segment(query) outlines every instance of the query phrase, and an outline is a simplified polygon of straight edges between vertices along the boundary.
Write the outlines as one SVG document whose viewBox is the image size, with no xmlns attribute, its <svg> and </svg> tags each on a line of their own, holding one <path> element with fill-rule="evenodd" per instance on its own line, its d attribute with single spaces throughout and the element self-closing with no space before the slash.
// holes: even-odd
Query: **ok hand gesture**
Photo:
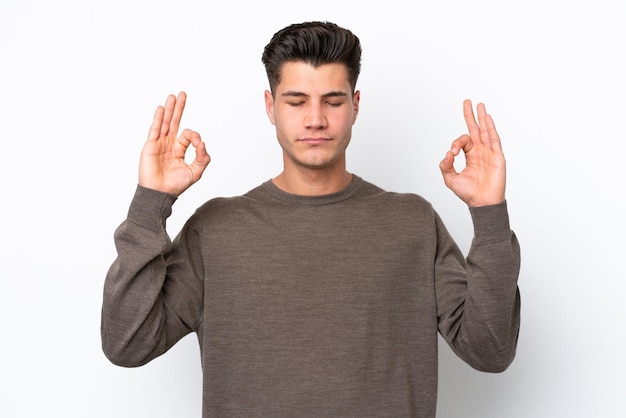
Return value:
<svg viewBox="0 0 626 418">
<path fill-rule="evenodd" d="M 496 131 L 492 117 L 486 113 L 484 104 L 480 103 L 477 107 L 478 122 L 475 118 L 471 101 L 464 100 L 464 115 L 469 134 L 465 134 L 453 141 L 450 149 L 439 165 L 446 185 L 461 199 L 468 205 L 473 207 L 484 206 L 502 203 L 505 199 L 506 168 L 505 159 L 502 151 L 500 139 Z M 466 167 L 458 173 L 453 164 L 462 149 L 466 160 Z"/>
<path fill-rule="evenodd" d="M 142 150 L 139 168 L 139 185 L 178 196 L 194 183 L 199 180 L 210 161 L 210 157 L 206 150 L 205 144 L 197 132 L 186 129 L 177 137 L 178 131 L 186 100 L 186 94 L 182 92 L 177 96 L 169 95 L 164 106 L 157 106 L 147 140 Z M 185 152 L 191 144 L 195 149 L 195 160 L 189 164 L 184 161 Z"/>
</svg>

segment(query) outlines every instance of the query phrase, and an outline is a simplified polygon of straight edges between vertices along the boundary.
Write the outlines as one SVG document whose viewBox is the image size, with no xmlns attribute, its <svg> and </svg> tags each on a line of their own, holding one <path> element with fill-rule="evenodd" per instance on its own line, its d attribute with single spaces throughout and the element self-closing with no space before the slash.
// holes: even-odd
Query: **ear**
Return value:
<svg viewBox="0 0 626 418">
<path fill-rule="evenodd" d="M 274 100 L 273 96 L 271 92 L 267 90 L 265 90 L 264 95 L 266 111 L 270 121 L 273 125 L 276 125 L 275 117 L 274 112 Z"/>
<path fill-rule="evenodd" d="M 360 103 L 360 92 L 359 90 L 355 91 L 355 92 L 353 96 L 353 116 L 352 123 L 353 125 L 356 121 L 358 114 Z"/>
</svg>

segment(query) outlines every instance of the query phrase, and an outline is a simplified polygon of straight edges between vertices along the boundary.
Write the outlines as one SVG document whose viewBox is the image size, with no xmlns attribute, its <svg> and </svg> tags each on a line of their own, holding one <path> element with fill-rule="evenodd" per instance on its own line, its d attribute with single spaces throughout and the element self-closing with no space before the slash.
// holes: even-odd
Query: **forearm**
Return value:
<svg viewBox="0 0 626 418">
<path fill-rule="evenodd" d="M 165 256 L 171 251 L 171 242 L 165 230 L 165 219 L 170 215 L 174 197 L 139 187 L 129 209 L 128 217 L 115 232 L 115 242 L 118 255 L 108 272 L 105 282 L 102 311 L 102 339 L 103 349 L 108 358 L 114 363 L 127 366 L 136 366 L 146 363 L 166 350 L 177 336 L 173 335 L 170 326 L 162 291 L 167 273 Z"/>
<path fill-rule="evenodd" d="M 489 207 L 471 209 L 475 235 L 469 254 L 465 262 L 465 291 L 460 281 L 456 291 L 463 292 L 464 296 L 458 298 L 457 315 L 447 323 L 447 340 L 456 353 L 474 368 L 485 371 L 498 372 L 507 368 L 514 359 L 520 322 L 520 299 L 517 283 L 520 266 L 520 254 L 518 241 L 509 226 L 506 203 Z"/>
<path fill-rule="evenodd" d="M 472 209 L 475 235 L 467 260 L 468 280 L 469 292 L 475 304 L 476 309 L 487 326 L 498 348 L 502 350 L 514 349 L 516 344 L 519 325 L 519 312 L 520 306 L 519 293 L 517 285 L 520 269 L 520 248 L 515 234 L 511 231 L 505 204 L 481 209 L 479 215 L 476 210 Z"/>
</svg>

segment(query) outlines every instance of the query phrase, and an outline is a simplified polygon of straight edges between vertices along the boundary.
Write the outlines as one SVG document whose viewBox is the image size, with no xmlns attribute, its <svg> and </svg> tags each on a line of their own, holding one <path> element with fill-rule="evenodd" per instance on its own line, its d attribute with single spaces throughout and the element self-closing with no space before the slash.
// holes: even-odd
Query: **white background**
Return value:
<svg viewBox="0 0 626 418">
<path fill-rule="evenodd" d="M 626 417 L 626 374 L 623 297 L 626 291 L 624 265 L 624 123 L 626 112 L 626 4 L 620 0 L 432 1 L 250 1 L 213 2 L 169 1 L 3 0 L 0 6 L 0 179 L 1 183 L 0 322 L 0 417 L 200 417 L 201 377 L 197 338 L 189 335 L 165 355 L 139 369 L 125 369 L 110 364 L 100 349 L 100 308 L 104 276 L 115 255 L 113 231 L 124 218 L 136 184 L 138 157 L 155 108 L 170 93 L 186 90 L 189 98 L 182 125 L 201 132 L 214 159 L 202 180 L 180 198 L 167 227 L 173 236 L 196 207 L 211 197 L 239 195 L 281 171 L 280 149 L 264 112 L 263 91 L 268 86 L 259 56 L 274 32 L 292 22 L 328 19 L 355 31 L 364 47 L 362 75 L 357 87 L 362 91 L 361 110 L 349 151 L 348 169 L 387 189 L 419 193 L 433 203 L 464 251 L 468 248 L 472 232 L 468 210 L 443 184 L 437 167 L 451 141 L 463 132 L 462 99 L 486 102 L 501 135 L 508 163 L 508 198 L 512 225 L 522 245 L 522 326 L 516 362 L 504 373 L 493 375 L 473 371 L 441 345 L 438 417 Z"/>
</svg>

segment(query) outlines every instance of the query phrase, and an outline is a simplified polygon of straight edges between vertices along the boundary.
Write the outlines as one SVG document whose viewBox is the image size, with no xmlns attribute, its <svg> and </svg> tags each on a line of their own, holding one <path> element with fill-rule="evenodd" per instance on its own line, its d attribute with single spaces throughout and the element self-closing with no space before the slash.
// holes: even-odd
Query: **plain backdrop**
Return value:
<svg viewBox="0 0 626 418">
<path fill-rule="evenodd" d="M 465 131 L 461 105 L 464 98 L 485 102 L 500 132 L 508 165 L 508 199 L 512 226 L 522 245 L 522 325 L 516 361 L 502 374 L 479 373 L 457 359 L 443 343 L 440 348 L 439 417 L 626 417 L 625 305 L 624 121 L 626 117 L 626 3 L 620 0 L 432 1 L 186 1 L 2 0 L 0 7 L 0 213 L 2 249 L 0 253 L 0 417 L 200 417 L 202 380 L 196 335 L 187 336 L 163 356 L 138 369 L 115 367 L 104 357 L 100 345 L 100 314 L 104 276 L 115 255 L 113 232 L 124 219 L 136 185 L 138 158 L 156 106 L 170 93 L 186 90 L 189 98 L 182 125 L 201 132 L 213 160 L 201 181 L 178 199 L 167 227 L 173 237 L 195 208 L 211 197 L 238 195 L 281 172 L 282 162 L 274 131 L 264 113 L 263 92 L 268 86 L 260 59 L 263 48 L 275 31 L 293 22 L 328 19 L 354 31 L 362 41 L 361 109 L 348 153 L 348 169 L 388 190 L 418 193 L 432 202 L 465 252 L 473 235 L 468 209 L 443 184 L 437 165 L 453 139 Z"/>
</svg>

